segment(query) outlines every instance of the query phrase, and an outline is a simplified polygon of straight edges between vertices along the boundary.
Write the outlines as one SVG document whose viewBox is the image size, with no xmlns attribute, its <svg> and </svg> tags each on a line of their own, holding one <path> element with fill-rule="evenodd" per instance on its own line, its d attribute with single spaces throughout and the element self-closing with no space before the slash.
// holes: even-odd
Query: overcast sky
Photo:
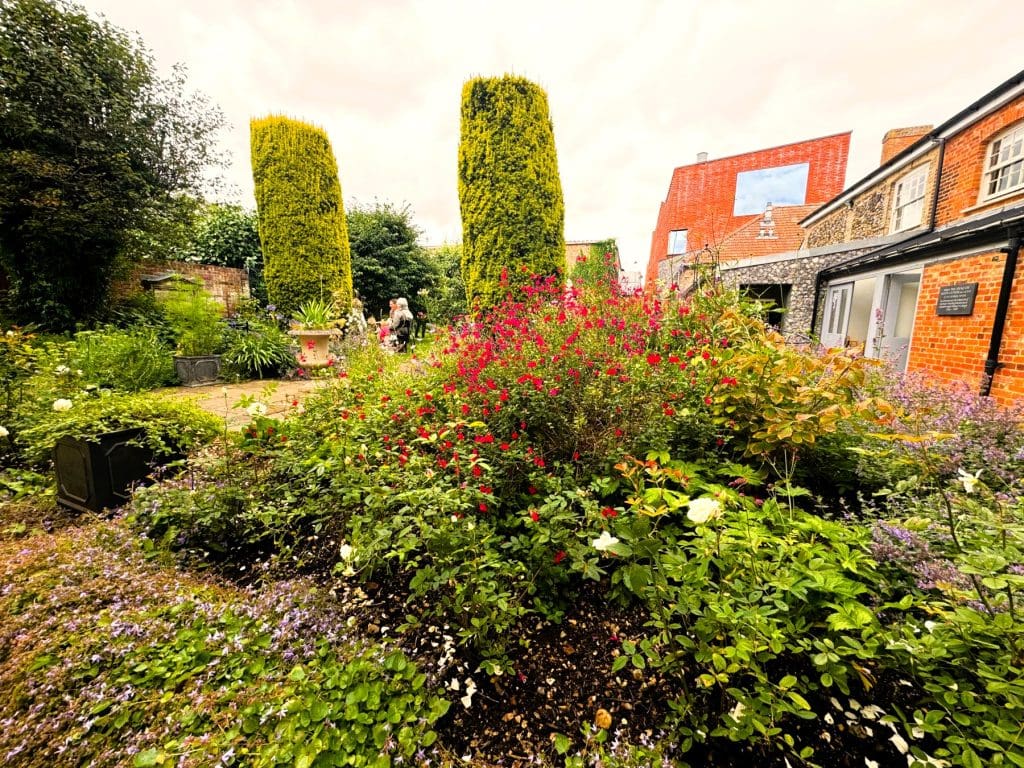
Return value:
<svg viewBox="0 0 1024 768">
<path fill-rule="evenodd" d="M 180 61 L 188 67 L 190 83 L 223 109 L 230 124 L 221 141 L 233 158 L 227 173 L 233 201 L 254 207 L 249 159 L 249 118 L 281 112 L 325 127 L 338 159 L 345 205 L 381 200 L 410 205 L 426 244 L 461 241 L 456 170 L 461 86 L 469 77 L 513 72 L 537 82 L 548 92 L 566 207 L 567 240 L 617 238 L 626 268 L 645 268 L 653 229 L 674 168 L 694 162 L 698 152 L 707 151 L 711 159 L 852 129 L 848 185 L 878 165 L 881 137 L 888 128 L 940 123 L 1024 67 L 1020 43 L 1024 4 L 1013 0 L 837 0 L 754 2 L 616 0 L 513 0 L 509 2 L 430 0 L 85 0 L 84 5 L 118 26 L 139 33 L 163 70 Z"/>
</svg>

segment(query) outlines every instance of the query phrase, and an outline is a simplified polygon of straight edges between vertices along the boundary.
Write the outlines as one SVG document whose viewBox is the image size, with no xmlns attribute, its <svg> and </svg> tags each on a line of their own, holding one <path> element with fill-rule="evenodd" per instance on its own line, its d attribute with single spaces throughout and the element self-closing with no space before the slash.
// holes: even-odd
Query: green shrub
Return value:
<svg viewBox="0 0 1024 768">
<path fill-rule="evenodd" d="M 64 398 L 70 405 L 60 411 L 56 400 L 49 408 L 36 410 L 34 421 L 25 424 L 19 432 L 19 445 L 24 462 L 32 466 L 45 466 L 50 460 L 53 447 L 60 437 L 68 436 L 80 439 L 88 439 L 102 433 L 138 427 L 143 428 L 144 434 L 140 439 L 160 457 L 192 449 L 214 438 L 222 428 L 222 422 L 190 401 L 145 394 L 112 394 L 99 392 L 89 395 L 84 393 L 73 398 Z"/>
<path fill-rule="evenodd" d="M 328 137 L 322 129 L 280 115 L 251 121 L 252 165 L 265 270 L 264 274 L 269 298 L 281 311 L 291 314 L 305 301 L 341 296 L 342 314 L 346 314 L 351 303 L 352 283 L 349 240 L 337 165 Z"/>
<path fill-rule="evenodd" d="M 246 378 L 274 376 L 295 365 L 295 358 L 292 339 L 274 324 L 266 321 L 249 321 L 246 328 L 236 330 L 229 334 L 226 350 L 223 357 L 224 361 L 234 373 Z"/>
<path fill-rule="evenodd" d="M 497 303 L 511 288 L 530 283 L 534 276 L 556 275 L 565 272 L 564 207 L 553 132 L 545 91 L 524 78 L 505 75 L 499 78 L 475 78 L 463 85 L 458 169 L 460 206 L 463 228 L 462 270 L 470 305 L 488 307 Z"/>
<path fill-rule="evenodd" d="M 75 334 L 73 346 L 69 354 L 68 367 L 81 372 L 82 381 L 117 390 L 132 392 L 156 388 L 172 384 L 175 380 L 172 352 L 162 341 L 158 330 L 140 326 L 123 330 L 109 326 L 93 331 L 83 331 Z"/>
<path fill-rule="evenodd" d="M 160 301 L 169 322 L 176 334 L 176 351 L 178 355 L 189 356 L 200 356 L 217 354 L 222 351 L 225 340 L 225 327 L 222 322 L 223 308 L 199 285 L 191 284 L 181 281 L 176 290 L 169 291 Z"/>
</svg>

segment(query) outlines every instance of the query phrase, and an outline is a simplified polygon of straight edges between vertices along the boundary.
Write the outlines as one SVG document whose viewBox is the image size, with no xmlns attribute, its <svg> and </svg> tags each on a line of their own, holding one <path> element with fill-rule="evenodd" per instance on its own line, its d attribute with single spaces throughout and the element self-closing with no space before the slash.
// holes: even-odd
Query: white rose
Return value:
<svg viewBox="0 0 1024 768">
<path fill-rule="evenodd" d="M 4 438 L 9 436 L 9 432 L 6 427 L 0 426 L 0 438 Z"/>
<path fill-rule="evenodd" d="M 687 518 L 698 525 L 706 522 L 711 519 L 718 517 L 721 513 L 721 503 L 718 501 L 709 497 L 700 497 L 689 502 L 689 509 L 687 513 Z"/>
<path fill-rule="evenodd" d="M 592 541 L 592 546 L 599 551 L 606 551 L 615 545 L 619 543 L 619 539 L 613 536 L 606 530 L 602 532 L 599 538 Z"/>
<path fill-rule="evenodd" d="M 256 401 L 250 404 L 246 409 L 250 416 L 256 417 L 263 416 L 267 413 L 267 407 L 264 403 Z"/>
<path fill-rule="evenodd" d="M 68 410 L 72 408 L 73 404 L 71 400 L 64 398 L 56 399 L 52 405 L 52 409 L 59 412 Z"/>
</svg>

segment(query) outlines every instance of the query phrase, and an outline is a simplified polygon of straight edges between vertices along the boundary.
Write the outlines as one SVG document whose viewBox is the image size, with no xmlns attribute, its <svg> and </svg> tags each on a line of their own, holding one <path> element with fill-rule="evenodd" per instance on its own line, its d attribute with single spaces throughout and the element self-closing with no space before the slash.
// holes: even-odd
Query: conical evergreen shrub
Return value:
<svg viewBox="0 0 1024 768">
<path fill-rule="evenodd" d="M 475 78 L 463 85 L 459 158 L 459 193 L 463 232 L 463 254 L 462 269 L 471 306 L 484 307 L 495 304 L 511 289 L 529 280 L 531 275 L 561 274 L 565 269 L 564 206 L 552 125 L 544 90 L 524 78 L 506 75 L 498 78 Z"/>
<path fill-rule="evenodd" d="M 251 146 L 253 175 L 265 269 L 265 279 L 269 300 L 285 313 L 292 313 L 302 304 L 313 299 L 336 300 L 344 313 L 351 303 L 352 283 L 349 240 L 337 165 L 328 137 L 323 129 L 282 116 L 269 116 L 251 121 Z"/>
</svg>

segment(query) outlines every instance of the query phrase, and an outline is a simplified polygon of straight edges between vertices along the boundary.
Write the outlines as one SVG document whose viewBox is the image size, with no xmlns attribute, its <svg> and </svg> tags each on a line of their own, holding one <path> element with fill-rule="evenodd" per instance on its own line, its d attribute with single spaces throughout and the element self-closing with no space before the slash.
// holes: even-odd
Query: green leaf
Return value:
<svg viewBox="0 0 1024 768">
<path fill-rule="evenodd" d="M 554 737 L 554 746 L 557 753 L 563 755 L 567 752 L 571 744 L 570 739 L 565 735 L 557 732 Z"/>
<path fill-rule="evenodd" d="M 135 768 L 150 768 L 157 765 L 163 760 L 164 754 L 155 748 L 151 748 L 136 754 L 134 761 Z"/>
<path fill-rule="evenodd" d="M 787 690 L 792 687 L 797 683 L 797 678 L 792 675 L 785 675 L 779 683 L 779 687 L 783 690 Z"/>
</svg>

